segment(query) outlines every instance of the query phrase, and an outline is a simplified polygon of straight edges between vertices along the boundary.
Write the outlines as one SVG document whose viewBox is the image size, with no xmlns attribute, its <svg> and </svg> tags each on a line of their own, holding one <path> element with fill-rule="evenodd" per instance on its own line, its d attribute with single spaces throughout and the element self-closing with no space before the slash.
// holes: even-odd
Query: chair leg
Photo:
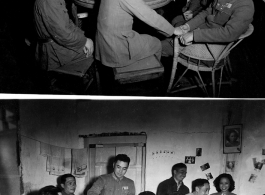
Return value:
<svg viewBox="0 0 265 195">
<path fill-rule="evenodd" d="M 221 88 L 222 83 L 222 79 L 223 67 L 222 67 L 220 71 L 221 71 L 220 74 L 219 84 L 218 97 L 220 96 Z"/>
<path fill-rule="evenodd" d="M 97 87 L 98 94 L 101 95 L 102 93 L 101 85 L 100 80 L 99 74 L 98 70 L 97 63 L 95 63 L 95 76 Z"/>
<path fill-rule="evenodd" d="M 176 86 L 177 86 L 178 83 L 186 73 L 188 70 L 188 68 L 186 68 L 186 69 L 178 79 L 174 85 L 173 88 Z"/>
<path fill-rule="evenodd" d="M 201 84 L 202 82 L 203 89 L 205 93 L 205 95 L 206 93 L 209 98 L 209 94 L 208 93 L 205 85 L 199 72 L 200 71 L 196 71 L 200 79 Z"/>
<path fill-rule="evenodd" d="M 171 75 L 169 84 L 167 89 L 167 93 L 170 93 L 173 83 L 174 80 L 177 67 L 177 62 L 175 63 L 174 61 L 173 64 Z"/>
<path fill-rule="evenodd" d="M 215 91 L 216 93 L 215 89 L 216 91 L 215 80 L 215 70 L 213 70 L 212 73 L 212 81 L 213 93 L 213 97 L 215 97 Z"/>
</svg>

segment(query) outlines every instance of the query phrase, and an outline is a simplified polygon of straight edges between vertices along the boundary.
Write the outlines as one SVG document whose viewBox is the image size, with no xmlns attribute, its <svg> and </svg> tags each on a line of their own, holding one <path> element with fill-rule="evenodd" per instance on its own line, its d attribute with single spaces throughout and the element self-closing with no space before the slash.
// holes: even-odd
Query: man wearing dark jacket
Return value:
<svg viewBox="0 0 265 195">
<path fill-rule="evenodd" d="M 35 55 L 37 60 L 40 64 L 43 70 L 51 70 L 63 66 L 80 59 L 90 56 L 93 52 L 94 49 L 93 42 L 91 39 L 85 37 L 84 32 L 78 27 L 77 27 L 69 17 L 64 0 L 36 0 L 34 7 L 34 13 L 35 25 L 38 37 L 38 41 Z"/>
<path fill-rule="evenodd" d="M 183 163 L 176 163 L 172 168 L 172 177 L 160 183 L 157 189 L 157 191 L 156 195 L 185 195 L 189 193 L 189 189 L 188 187 L 184 185 L 183 180 L 186 176 L 187 170 L 187 166 Z"/>
</svg>

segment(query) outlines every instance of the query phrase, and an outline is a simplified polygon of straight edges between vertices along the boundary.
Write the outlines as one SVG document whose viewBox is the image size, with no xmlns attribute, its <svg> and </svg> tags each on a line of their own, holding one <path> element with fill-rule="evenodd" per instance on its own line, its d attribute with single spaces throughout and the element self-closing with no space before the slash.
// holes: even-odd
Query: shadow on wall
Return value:
<svg viewBox="0 0 265 195">
<path fill-rule="evenodd" d="M 107 167 L 106 165 L 106 170 L 107 174 L 109 174 L 113 172 L 113 164 L 115 156 L 111 156 L 108 160 Z M 90 179 L 86 187 L 85 188 L 84 192 L 82 193 L 87 194 L 87 191 L 91 188 L 93 184 L 98 178 L 98 176 L 94 176 L 96 177 L 88 178 Z"/>
<path fill-rule="evenodd" d="M 18 111 L 18 106 L 17 101 L 3 100 L 5 101 L 0 101 L 0 181 L 1 185 L 0 186 L 0 190 L 1 194 L 12 194 L 20 192 L 20 185 L 19 187 L 20 180 L 20 176 L 18 167 L 20 164 L 19 151 L 17 137 L 17 133 Z"/>
</svg>

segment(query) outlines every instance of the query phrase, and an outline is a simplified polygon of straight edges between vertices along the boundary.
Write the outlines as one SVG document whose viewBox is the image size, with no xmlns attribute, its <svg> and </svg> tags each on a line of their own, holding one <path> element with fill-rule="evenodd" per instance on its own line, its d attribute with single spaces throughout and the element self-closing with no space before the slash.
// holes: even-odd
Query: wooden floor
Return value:
<svg viewBox="0 0 265 195">
<path fill-rule="evenodd" d="M 0 9 L 0 70 L 0 93 L 23 94 L 48 94 L 49 92 L 43 88 L 43 84 L 38 75 L 33 59 L 34 52 L 26 45 L 24 40 L 25 36 L 25 32 L 29 32 L 31 29 L 24 30 L 23 21 L 19 21 L 20 18 L 16 16 L 10 16 L 10 4 L 4 4 Z M 221 98 L 265 98 L 265 37 L 265 24 L 265 3 L 261 0 L 254 0 L 255 6 L 255 14 L 253 24 L 255 29 L 253 34 L 242 42 L 231 52 L 230 57 L 232 64 L 234 81 L 232 86 L 224 85 L 222 88 Z M 168 64 L 167 60 L 162 60 L 165 70 L 164 79 L 144 82 L 126 85 L 119 85 L 112 80 L 111 70 L 105 68 L 99 67 L 102 87 L 102 95 L 109 96 L 135 96 L 158 97 L 164 97 L 169 78 L 171 64 Z M 203 97 L 201 91 L 196 89 L 172 95 L 174 97 Z M 26 14 L 17 8 L 17 14 Z M 21 17 L 25 20 L 29 17 Z"/>
</svg>

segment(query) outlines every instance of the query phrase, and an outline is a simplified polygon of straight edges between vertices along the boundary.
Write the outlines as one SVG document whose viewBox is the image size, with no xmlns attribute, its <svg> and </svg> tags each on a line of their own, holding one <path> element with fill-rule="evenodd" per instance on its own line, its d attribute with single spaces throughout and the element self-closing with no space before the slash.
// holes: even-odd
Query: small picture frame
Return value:
<svg viewBox="0 0 265 195">
<path fill-rule="evenodd" d="M 226 165 L 225 171 L 228 172 L 234 172 L 235 165 L 235 161 L 228 161 L 227 160 Z"/>
<path fill-rule="evenodd" d="M 211 173 L 207 173 L 206 176 L 207 180 L 209 180 L 213 179 L 213 177 Z"/>
<path fill-rule="evenodd" d="M 243 125 L 241 124 L 237 124 L 239 125 L 234 125 L 224 126 L 223 131 L 223 152 L 224 154 L 233 153 L 241 153 L 242 145 L 242 129 Z"/>
<path fill-rule="evenodd" d="M 257 177 L 257 175 L 253 174 L 251 174 L 249 180 L 247 180 L 251 183 L 255 183 L 255 181 Z"/>
<path fill-rule="evenodd" d="M 195 156 L 185 156 L 185 164 L 195 164 Z"/>
<path fill-rule="evenodd" d="M 196 148 L 196 156 L 202 156 L 202 148 Z"/>
<path fill-rule="evenodd" d="M 206 163 L 200 166 L 200 167 L 202 171 L 204 171 L 210 168 L 210 167 L 209 163 Z"/>
</svg>

